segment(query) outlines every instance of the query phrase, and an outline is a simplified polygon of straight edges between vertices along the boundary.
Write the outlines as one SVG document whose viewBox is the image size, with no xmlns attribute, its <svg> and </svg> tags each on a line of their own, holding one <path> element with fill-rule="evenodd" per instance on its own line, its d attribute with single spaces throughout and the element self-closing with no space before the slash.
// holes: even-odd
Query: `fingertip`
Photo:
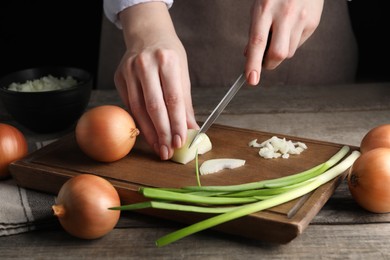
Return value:
<svg viewBox="0 0 390 260">
<path fill-rule="evenodd" d="M 173 137 L 173 148 L 181 148 L 183 143 L 182 141 L 182 137 L 178 134 L 175 134 Z"/>
<path fill-rule="evenodd" d="M 248 84 L 252 85 L 253 86 L 257 85 L 259 82 L 259 73 L 257 71 L 253 70 L 252 70 L 247 77 L 247 80 Z"/>
<path fill-rule="evenodd" d="M 161 145 L 160 148 L 160 156 L 161 160 L 168 160 L 170 157 L 168 147 L 165 145 Z"/>
</svg>

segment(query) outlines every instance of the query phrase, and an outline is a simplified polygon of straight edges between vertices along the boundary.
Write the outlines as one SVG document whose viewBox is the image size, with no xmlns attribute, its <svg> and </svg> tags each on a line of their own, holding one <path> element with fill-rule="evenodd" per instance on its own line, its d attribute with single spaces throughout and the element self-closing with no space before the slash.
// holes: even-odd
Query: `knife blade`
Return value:
<svg viewBox="0 0 390 260">
<path fill-rule="evenodd" d="M 190 148 L 202 133 L 205 133 L 215 121 L 223 111 L 239 90 L 244 84 L 246 82 L 246 78 L 244 74 L 245 73 L 242 73 L 233 84 L 225 95 L 214 109 L 207 119 L 205 121 L 196 135 L 190 144 L 189 147 Z"/>
</svg>

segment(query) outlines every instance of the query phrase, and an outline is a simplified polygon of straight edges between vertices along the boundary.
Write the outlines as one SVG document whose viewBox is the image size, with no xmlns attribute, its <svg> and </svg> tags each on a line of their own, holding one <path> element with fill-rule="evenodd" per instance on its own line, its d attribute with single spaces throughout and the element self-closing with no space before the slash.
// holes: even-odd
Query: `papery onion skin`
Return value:
<svg viewBox="0 0 390 260">
<path fill-rule="evenodd" d="M 390 148 L 376 148 L 364 153 L 358 158 L 350 169 L 347 179 L 349 189 L 353 198 L 362 208 L 375 213 L 385 213 L 390 212 Z"/>
<path fill-rule="evenodd" d="M 76 140 L 81 150 L 92 159 L 102 162 L 111 162 L 116 161 L 126 156 L 130 152 L 134 145 L 139 132 L 131 115 L 127 111 L 120 107 L 112 105 L 104 105 L 93 108 L 82 115 L 78 121 L 75 130 Z"/>
<path fill-rule="evenodd" d="M 361 153 L 364 153 L 375 148 L 381 147 L 385 147 L 390 148 L 390 124 L 384 124 L 375 127 L 368 132 L 366 134 L 363 138 L 360 145 L 360 149 Z"/>
<path fill-rule="evenodd" d="M 56 200 L 56 204 L 52 206 L 54 214 L 59 220 L 62 227 L 70 234 L 76 237 L 84 239 L 97 239 L 107 234 L 113 230 L 119 219 L 120 215 L 120 211 L 110 210 L 110 207 L 120 206 L 120 199 L 116 190 L 109 181 L 103 178 L 92 174 L 82 174 L 71 178 L 61 187 Z"/>
<path fill-rule="evenodd" d="M 10 177 L 10 173 L 8 168 L 9 164 L 26 156 L 28 152 L 28 145 L 25 137 L 23 133 L 15 127 L 4 123 L 0 123 L 0 179 L 4 179 Z"/>
</svg>

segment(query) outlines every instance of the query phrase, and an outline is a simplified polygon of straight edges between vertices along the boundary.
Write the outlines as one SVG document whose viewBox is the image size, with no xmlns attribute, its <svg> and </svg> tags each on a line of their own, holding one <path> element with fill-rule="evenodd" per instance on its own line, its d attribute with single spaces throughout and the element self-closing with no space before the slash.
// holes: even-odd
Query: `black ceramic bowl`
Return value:
<svg viewBox="0 0 390 260">
<path fill-rule="evenodd" d="M 36 68 L 28 69 L 16 72 L 3 77 L 0 81 L 0 97 L 6 110 L 13 118 L 17 122 L 34 132 L 41 133 L 50 133 L 64 130 L 70 127 L 76 122 L 87 107 L 90 97 L 93 83 L 92 76 L 86 71 L 78 68 L 66 67 L 48 67 L 46 68 Z M 75 86 L 65 89 L 37 92 L 24 92 L 8 90 L 10 83 L 23 83 L 29 80 L 39 79 L 49 75 L 58 78 L 70 76 L 74 78 L 79 83 Z"/>
</svg>

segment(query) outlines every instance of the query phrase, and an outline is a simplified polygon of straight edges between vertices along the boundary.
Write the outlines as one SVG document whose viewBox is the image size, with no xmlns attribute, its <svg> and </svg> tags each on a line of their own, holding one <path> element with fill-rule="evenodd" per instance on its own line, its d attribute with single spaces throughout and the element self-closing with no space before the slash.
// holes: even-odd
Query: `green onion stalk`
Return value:
<svg viewBox="0 0 390 260">
<path fill-rule="evenodd" d="M 265 188 L 271 188 L 282 187 L 290 185 L 304 181 L 319 175 L 326 171 L 328 169 L 332 167 L 340 161 L 350 150 L 349 146 L 343 146 L 338 152 L 325 162 L 305 171 L 295 174 L 283 177 L 272 179 L 255 182 L 248 183 L 236 185 L 216 186 L 192 186 L 184 187 L 183 189 L 195 190 L 212 191 L 238 191 L 258 189 Z"/>
<path fill-rule="evenodd" d="M 341 161 L 348 153 L 350 149 L 348 146 L 343 146 L 338 152 L 325 162 L 305 171 L 284 177 L 237 185 L 217 186 L 201 186 L 199 175 L 197 157 L 196 160 L 196 173 L 198 186 L 190 186 L 178 189 L 162 188 L 139 188 L 144 197 L 151 199 L 150 201 L 110 208 L 114 210 L 136 210 L 148 208 L 203 213 L 220 214 L 171 233 L 157 240 L 156 245 L 161 247 L 192 234 L 220 224 L 237 218 L 279 205 L 304 195 L 310 192 L 341 174 L 353 164 L 353 163 L 360 155 L 359 151 L 354 151 L 345 159 Z"/>
<path fill-rule="evenodd" d="M 314 190 L 324 184 L 340 175 L 346 171 L 360 155 L 360 152 L 354 151 L 343 161 L 319 176 L 315 177 L 314 181 L 310 182 L 306 185 L 287 191 L 286 192 L 265 200 L 260 201 L 250 204 L 238 207 L 237 209 L 212 217 L 171 233 L 162 237 L 156 241 L 156 245 L 160 247 L 164 246 L 190 235 L 195 233 L 215 226 L 259 211 L 273 207 L 287 202 L 302 196 Z"/>
</svg>

